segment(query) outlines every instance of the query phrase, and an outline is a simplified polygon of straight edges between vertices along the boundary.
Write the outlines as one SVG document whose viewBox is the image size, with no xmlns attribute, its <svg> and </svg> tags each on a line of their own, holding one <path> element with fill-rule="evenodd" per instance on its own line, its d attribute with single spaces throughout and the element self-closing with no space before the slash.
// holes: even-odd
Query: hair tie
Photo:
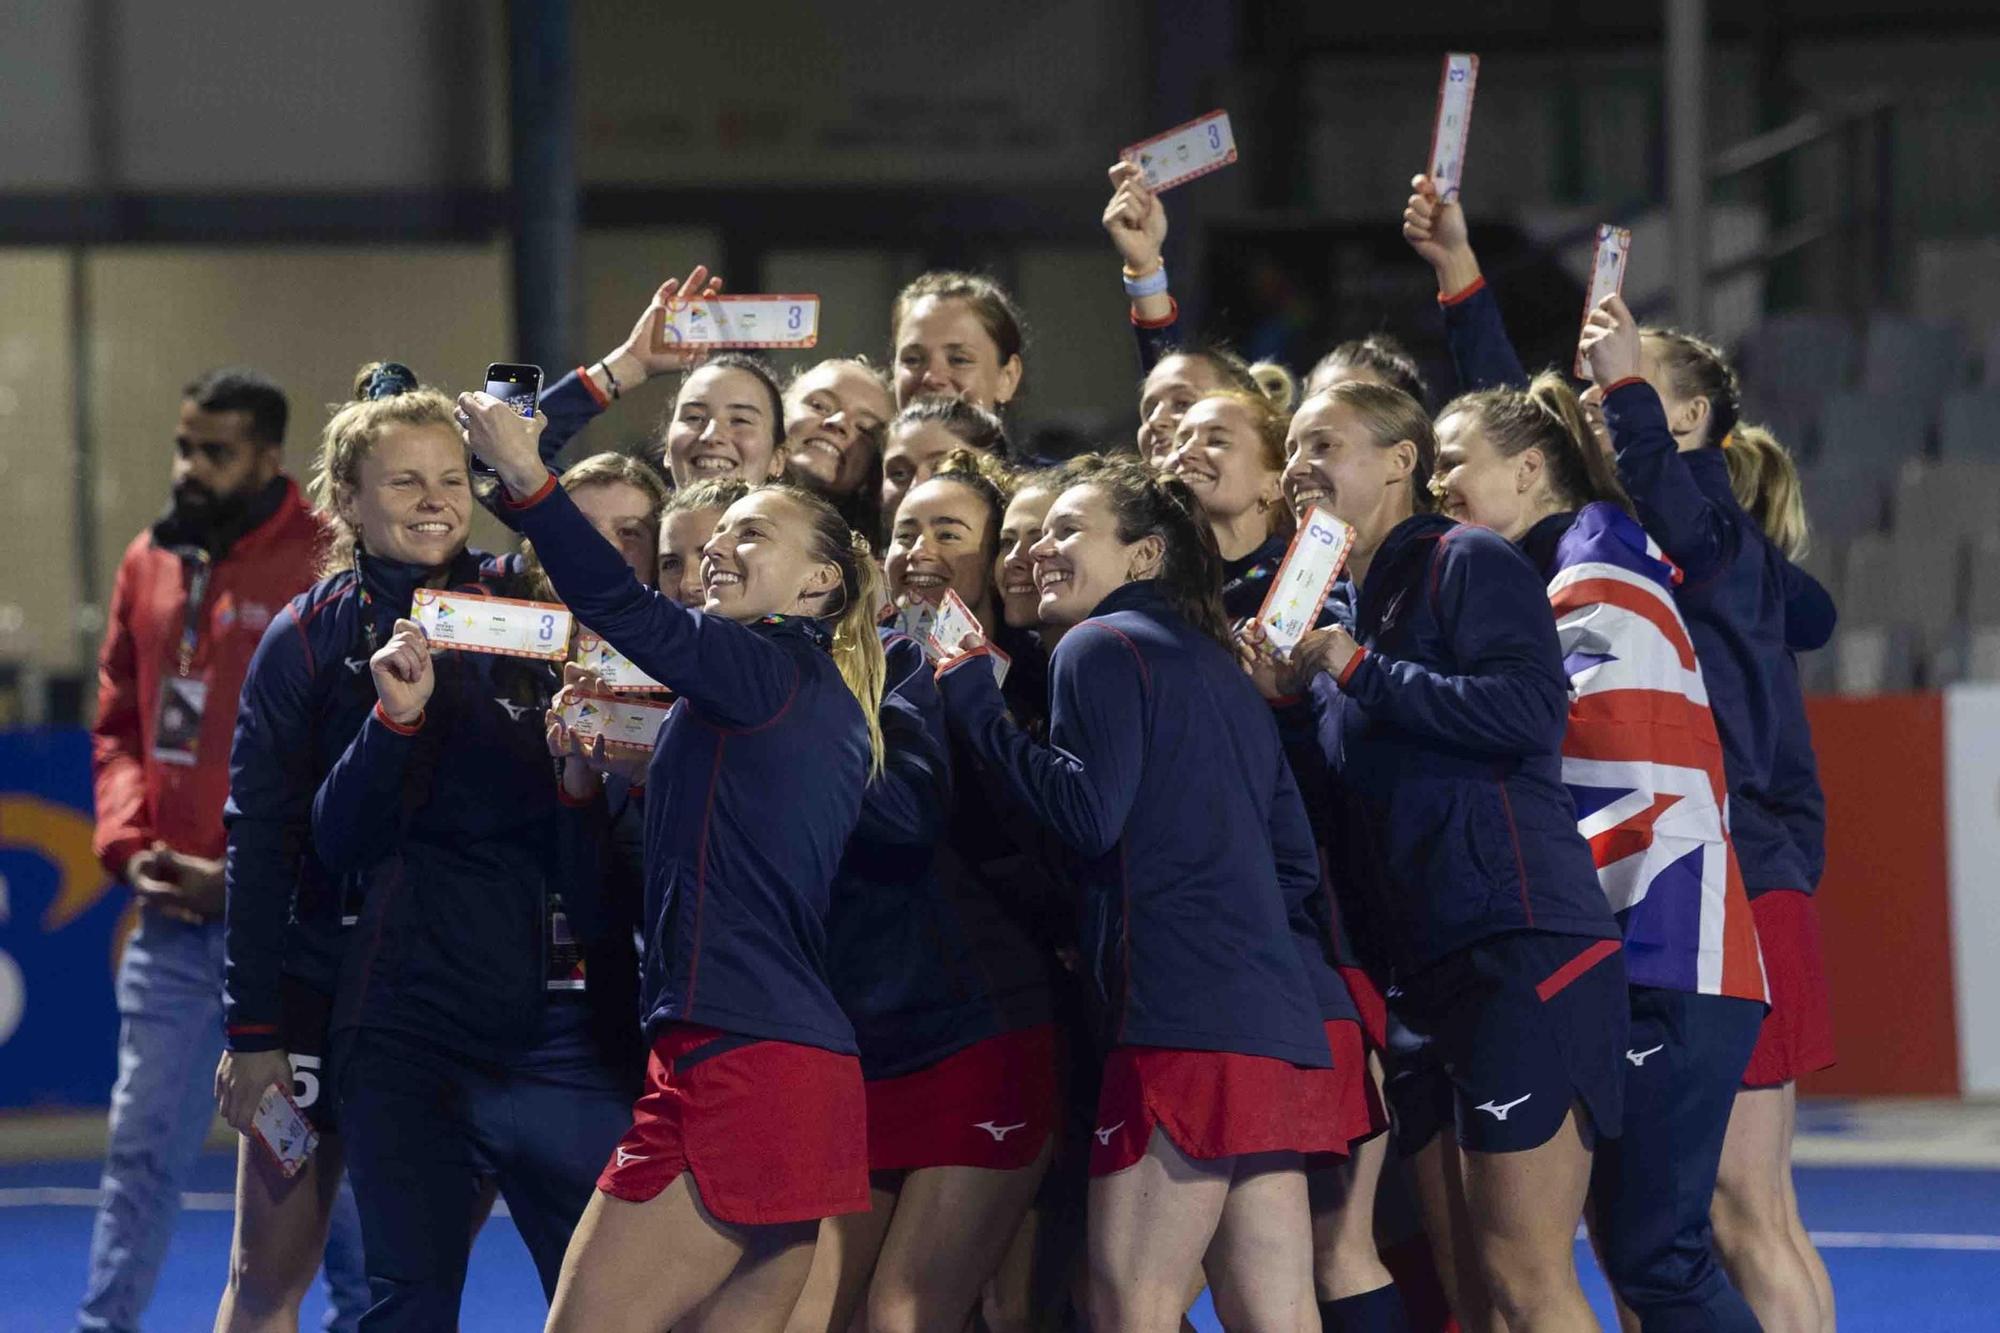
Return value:
<svg viewBox="0 0 2000 1333">
<path fill-rule="evenodd" d="M 363 401 L 372 401 L 414 391 L 420 386 L 415 373 L 403 364 L 391 361 L 385 361 L 377 366 L 369 375 L 363 387 L 361 396 Z"/>
<path fill-rule="evenodd" d="M 866 536 L 858 530 L 850 529 L 850 549 L 853 554 L 865 557 L 872 555 L 872 548 Z"/>
<path fill-rule="evenodd" d="M 1736 441 L 1736 430 L 1732 427 L 1729 431 L 1725 433 L 1719 443 L 1719 447 L 1723 449 L 1729 449 Z"/>
</svg>

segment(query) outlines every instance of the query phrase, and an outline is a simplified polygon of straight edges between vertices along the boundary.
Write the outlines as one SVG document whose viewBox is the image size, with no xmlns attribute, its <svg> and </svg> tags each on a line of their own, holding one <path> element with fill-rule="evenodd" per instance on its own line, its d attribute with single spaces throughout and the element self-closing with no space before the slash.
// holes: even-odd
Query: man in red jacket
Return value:
<svg viewBox="0 0 2000 1333">
<path fill-rule="evenodd" d="M 162 517 L 132 541 L 121 560 L 99 664 L 99 708 L 93 734 L 97 853 L 108 870 L 133 886 L 142 910 L 118 970 L 119 1060 L 88 1288 L 77 1318 L 79 1329 L 134 1329 L 149 1300 L 180 1203 L 180 1187 L 213 1119 L 212 1074 L 222 1047 L 224 806 L 237 701 L 248 662 L 272 616 L 311 584 L 322 538 L 320 523 L 281 468 L 287 403 L 279 387 L 255 371 L 228 369 L 208 373 L 185 387 L 175 434 L 171 502 Z"/>
</svg>

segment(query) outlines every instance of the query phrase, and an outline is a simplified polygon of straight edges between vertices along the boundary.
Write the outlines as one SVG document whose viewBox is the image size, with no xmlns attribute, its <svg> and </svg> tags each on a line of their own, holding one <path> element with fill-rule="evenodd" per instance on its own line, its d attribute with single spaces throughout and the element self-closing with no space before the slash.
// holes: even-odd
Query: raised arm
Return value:
<svg viewBox="0 0 2000 1333">
<path fill-rule="evenodd" d="M 1000 777 L 1012 795 L 1071 847 L 1086 856 L 1102 856 L 1117 844 L 1136 796 L 1144 766 L 1146 691 L 1144 668 L 1131 644 L 1117 632 L 1086 621 L 1064 637 L 1052 661 L 1050 743 L 1043 745 L 1029 738 L 1010 718 L 985 652 L 962 656 L 940 670 L 939 683 L 950 722 Z"/>
<path fill-rule="evenodd" d="M 1144 184 L 1143 171 L 1136 163 L 1121 161 L 1108 169 L 1113 193 L 1101 220 L 1122 261 L 1125 286 L 1131 301 L 1130 317 L 1143 376 L 1180 345 L 1179 309 L 1168 289 L 1163 250 L 1168 224 L 1164 203 Z"/>
<path fill-rule="evenodd" d="M 1472 246 L 1460 201 L 1440 201 L 1428 176 L 1415 176 L 1404 214 L 1403 234 L 1412 247 L 1432 268 L 1438 284 L 1438 300 L 1444 317 L 1448 346 L 1462 392 L 1499 387 L 1525 387 L 1530 380 L 1505 330 L 1497 300 L 1486 283 Z"/>
</svg>

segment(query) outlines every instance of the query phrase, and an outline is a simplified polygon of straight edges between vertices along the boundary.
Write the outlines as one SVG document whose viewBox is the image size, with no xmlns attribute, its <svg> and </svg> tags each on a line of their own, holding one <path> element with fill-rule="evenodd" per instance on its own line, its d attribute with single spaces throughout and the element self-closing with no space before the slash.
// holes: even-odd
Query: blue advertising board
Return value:
<svg viewBox="0 0 2000 1333">
<path fill-rule="evenodd" d="M 0 731 L 0 1109 L 106 1105 L 115 1073 L 117 1024 L 113 982 L 116 952 L 130 925 L 124 920 L 132 895 L 105 873 L 90 850 L 93 825 L 89 735 L 79 727 Z"/>
</svg>

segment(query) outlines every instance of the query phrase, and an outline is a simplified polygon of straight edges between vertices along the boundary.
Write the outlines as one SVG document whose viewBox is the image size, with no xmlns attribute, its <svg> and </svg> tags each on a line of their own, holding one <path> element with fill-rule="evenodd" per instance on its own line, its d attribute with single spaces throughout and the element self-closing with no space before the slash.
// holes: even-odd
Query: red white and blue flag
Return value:
<svg viewBox="0 0 2000 1333">
<path fill-rule="evenodd" d="M 1602 887 L 1624 929 L 1627 974 L 1633 984 L 1762 1000 L 1768 997 L 1755 927 L 1729 834 L 1722 751 L 1692 641 L 1672 597 L 1682 575 L 1630 516 L 1610 503 L 1585 506 L 1558 547 L 1550 589 L 1570 686 L 1569 722 L 1562 751 L 1563 776 L 1576 804 L 1579 830 L 1590 844 Z"/>
</svg>

